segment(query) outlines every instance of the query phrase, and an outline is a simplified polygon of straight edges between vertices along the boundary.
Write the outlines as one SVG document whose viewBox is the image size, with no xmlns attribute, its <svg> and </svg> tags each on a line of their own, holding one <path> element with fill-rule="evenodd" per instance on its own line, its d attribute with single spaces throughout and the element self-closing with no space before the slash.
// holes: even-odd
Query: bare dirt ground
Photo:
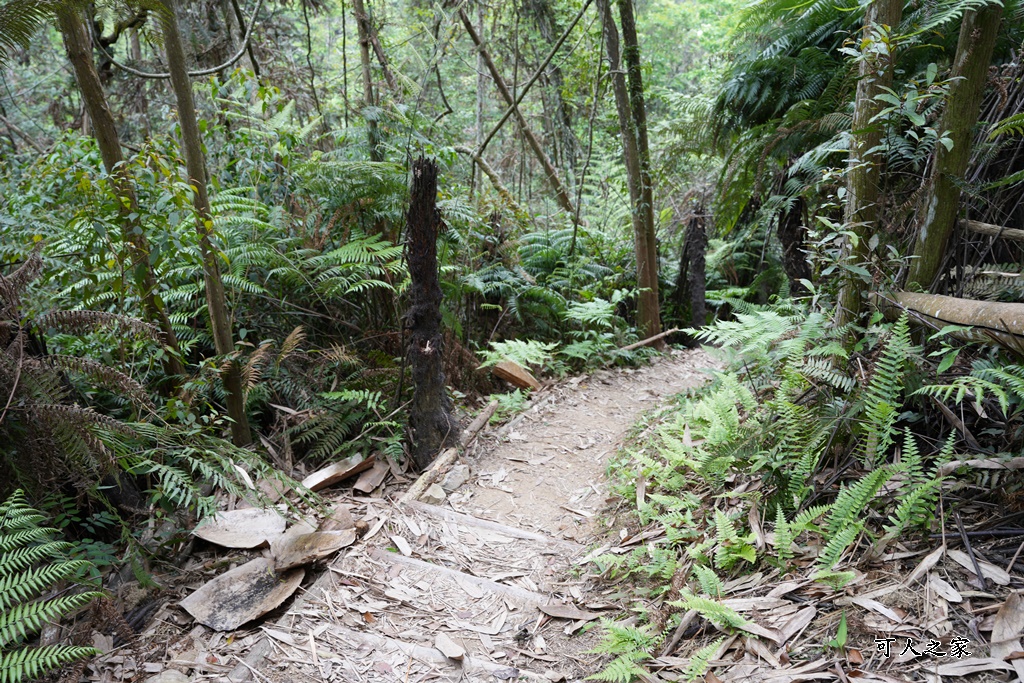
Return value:
<svg viewBox="0 0 1024 683">
<path fill-rule="evenodd" d="M 502 427 L 484 433 L 461 459 L 469 475 L 442 500 L 396 504 L 409 481 L 397 476 L 364 497 L 347 488 L 325 491 L 335 504 L 345 506 L 366 531 L 362 539 L 333 558 L 314 578 L 308 575 L 298 597 L 262 620 L 225 634 L 194 623 L 170 598 L 158 611 L 142 637 L 133 646 L 113 648 L 90 667 L 91 679 L 106 681 L 214 681 L 218 683 L 310 681 L 499 681 L 503 680 L 576 681 L 600 670 L 601 656 L 589 652 L 599 639 L 592 628 L 598 616 L 620 617 L 609 588 L 590 582 L 579 562 L 608 529 L 602 527 L 608 496 L 605 465 L 639 417 L 670 397 L 700 384 L 711 361 L 703 351 L 672 352 L 639 369 L 607 370 L 554 385 L 538 393 L 529 409 Z M 216 568 L 193 561 L 176 598 L 183 598 Z M 220 566 L 252 557 L 241 552 L 218 559 Z"/>
</svg>

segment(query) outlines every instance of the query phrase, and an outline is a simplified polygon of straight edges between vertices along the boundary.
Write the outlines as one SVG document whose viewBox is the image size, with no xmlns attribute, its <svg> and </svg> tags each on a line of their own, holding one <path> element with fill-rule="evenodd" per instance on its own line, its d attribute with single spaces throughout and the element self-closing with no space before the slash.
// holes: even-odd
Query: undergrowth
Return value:
<svg viewBox="0 0 1024 683">
<path fill-rule="evenodd" d="M 933 529 L 940 491 L 952 468 L 941 468 L 953 459 L 959 436 L 947 427 L 943 433 L 920 437 L 926 397 L 958 402 L 984 402 L 1005 418 L 1004 430 L 1008 432 L 1024 402 L 1024 374 L 1017 365 L 981 360 L 971 371 L 946 384 L 924 385 L 934 366 L 912 337 L 906 315 L 892 323 L 875 316 L 855 347 L 847 349 L 848 330 L 835 328 L 824 314 L 785 300 L 766 307 L 739 303 L 734 320 L 721 321 L 699 333 L 699 338 L 720 348 L 726 364 L 710 383 L 662 412 L 610 465 L 618 494 L 636 510 L 632 528 L 644 529 L 647 543 L 612 550 L 593 559 L 600 574 L 608 580 L 629 580 L 643 628 L 605 623 L 606 641 L 597 651 L 616 656 L 595 680 L 629 681 L 643 674 L 642 662 L 652 655 L 690 609 L 725 633 L 744 632 L 746 619 L 722 603 L 727 581 L 755 571 L 797 572 L 822 584 L 824 590 L 841 590 L 858 576 L 856 566 L 865 557 L 877 557 L 896 540 Z M 713 652 L 692 656 L 696 672 Z"/>
</svg>

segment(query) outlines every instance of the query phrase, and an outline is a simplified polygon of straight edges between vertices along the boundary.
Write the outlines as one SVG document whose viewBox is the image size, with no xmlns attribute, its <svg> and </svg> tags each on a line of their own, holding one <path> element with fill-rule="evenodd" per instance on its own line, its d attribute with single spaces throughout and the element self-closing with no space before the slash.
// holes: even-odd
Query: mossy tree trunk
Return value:
<svg viewBox="0 0 1024 683">
<path fill-rule="evenodd" d="M 980 10 L 964 14 L 951 76 L 953 80 L 939 126 L 940 134 L 948 135 L 953 144 L 952 150 L 937 144 L 930 189 L 923 202 L 913 253 L 916 258 L 911 262 L 907 279 L 908 284 L 915 283 L 925 289 L 930 288 L 939 273 L 959 210 L 960 188 L 972 152 L 973 130 L 978 118 L 991 60 L 1003 13 L 1002 5 L 992 4 Z"/>
<path fill-rule="evenodd" d="M 183 148 L 189 181 L 193 188 L 195 209 L 197 214 L 197 228 L 203 264 L 205 292 L 211 330 L 217 354 L 229 358 L 235 352 L 232 329 L 216 250 L 211 240 L 213 229 L 212 213 L 207 188 L 207 172 L 190 79 L 188 75 L 185 54 L 174 5 L 172 1 L 160 11 L 167 65 L 176 101 Z M 231 419 L 232 442 L 242 447 L 251 443 L 251 433 L 245 409 L 245 398 L 241 380 L 241 369 L 236 359 L 228 358 L 221 375 L 226 396 L 228 414 Z"/>
<path fill-rule="evenodd" d="M 605 44 L 623 145 L 623 154 L 631 200 L 638 288 L 640 289 L 637 324 L 642 338 L 657 335 L 661 330 L 658 284 L 657 251 L 654 226 L 653 201 L 653 187 L 651 182 L 644 95 L 636 30 L 631 0 L 618 0 L 625 49 L 621 57 L 619 36 L 608 0 L 598 0 L 604 31 Z M 626 72 L 621 69 L 624 57 Z M 657 346 L 663 346 L 664 342 L 659 340 Z"/>
<path fill-rule="evenodd" d="M 885 105 L 875 97 L 891 87 L 893 82 L 893 58 L 890 41 L 891 29 L 899 24 L 902 16 L 903 0 L 875 0 L 868 6 L 863 25 L 862 44 L 867 46 L 860 63 L 852 128 L 852 137 L 848 165 L 845 223 L 855 236 L 849 245 L 848 256 L 853 265 L 860 266 L 869 259 L 869 241 L 878 229 L 881 195 L 881 165 L 883 156 L 879 149 L 883 132 L 881 123 L 872 122 Z M 836 321 L 840 326 L 857 320 L 861 317 L 863 292 L 870 284 L 854 271 L 843 271 L 843 279 L 840 290 Z"/>
<path fill-rule="evenodd" d="M 58 23 L 83 101 L 106 171 L 110 175 L 119 203 L 122 225 L 122 238 L 136 291 L 141 300 L 143 315 L 146 321 L 155 324 L 160 329 L 165 356 L 162 364 L 174 387 L 184 374 L 178 343 L 163 302 L 159 296 L 156 278 L 150 263 L 150 247 L 138 219 L 138 203 L 131 177 L 125 165 L 119 135 L 105 96 L 92 56 L 92 48 L 84 17 L 76 6 L 60 7 L 57 15 Z"/>
<path fill-rule="evenodd" d="M 439 283 L 437 256 L 437 236 L 440 219 L 436 204 L 438 170 L 436 163 L 421 157 L 413 163 L 411 197 L 407 220 L 407 257 L 411 281 L 412 303 L 405 317 L 405 325 L 409 333 L 408 351 L 414 386 L 414 392 L 409 415 L 409 423 L 412 455 L 417 467 L 425 469 L 443 448 L 458 443 L 459 426 L 451 413 L 452 403 L 446 391 L 442 359 L 441 306 L 442 294 Z"/>
</svg>

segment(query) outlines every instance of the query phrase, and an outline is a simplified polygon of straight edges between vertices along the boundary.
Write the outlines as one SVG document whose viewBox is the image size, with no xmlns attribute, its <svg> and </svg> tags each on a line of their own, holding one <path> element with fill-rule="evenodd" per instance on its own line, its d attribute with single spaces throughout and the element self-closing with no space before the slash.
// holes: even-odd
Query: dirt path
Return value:
<svg viewBox="0 0 1024 683">
<path fill-rule="evenodd" d="M 602 533 L 600 512 L 607 503 L 606 463 L 639 417 L 667 398 L 699 384 L 710 361 L 701 350 L 664 355 L 645 368 L 607 371 L 572 379 L 539 394 L 532 407 L 500 429 L 484 433 L 463 459 L 469 476 L 442 501 L 394 504 L 402 490 L 389 486 L 386 497 L 336 497 L 370 526 L 365 538 L 332 560 L 327 570 L 278 618 L 246 632 L 219 635 L 201 626 L 164 646 L 169 667 L 193 673 L 178 680 L 366 682 L 423 681 L 579 680 L 598 670 L 598 656 L 587 652 L 598 642 L 589 613 L 611 607 L 599 586 L 591 586 L 575 565 Z"/>
</svg>

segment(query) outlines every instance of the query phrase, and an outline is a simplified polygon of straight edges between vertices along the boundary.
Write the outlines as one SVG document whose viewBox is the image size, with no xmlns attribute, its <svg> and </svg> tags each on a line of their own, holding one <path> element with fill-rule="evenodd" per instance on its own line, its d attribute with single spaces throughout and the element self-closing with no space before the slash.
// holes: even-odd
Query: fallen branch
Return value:
<svg viewBox="0 0 1024 683">
<path fill-rule="evenodd" d="M 464 449 L 471 443 L 487 424 L 498 408 L 498 401 L 492 401 L 483 409 L 464 431 L 460 439 L 458 447 L 449 448 L 442 452 L 420 476 L 399 500 L 400 505 L 417 500 L 439 477 L 441 471 L 445 469 L 457 460 L 460 448 Z"/>
<path fill-rule="evenodd" d="M 986 343 L 996 342 L 1012 349 L 1020 349 L 1024 341 L 1024 304 L 970 300 L 939 295 L 904 292 L 897 292 L 890 295 L 874 295 L 878 307 L 889 319 L 895 319 L 904 311 L 911 313 L 910 320 L 939 329 L 949 325 L 967 326 L 973 329 L 952 331 L 950 335 L 963 341 Z"/>
<path fill-rule="evenodd" d="M 681 331 L 680 328 L 673 328 L 639 341 L 617 349 L 617 352 L 627 352 L 645 346 L 649 345 L 667 336 Z"/>
<path fill-rule="evenodd" d="M 975 233 L 999 237 L 1016 241 L 1024 241 L 1024 230 L 1009 228 L 992 224 L 969 220 L 961 220 L 959 224 L 961 228 Z"/>
</svg>

